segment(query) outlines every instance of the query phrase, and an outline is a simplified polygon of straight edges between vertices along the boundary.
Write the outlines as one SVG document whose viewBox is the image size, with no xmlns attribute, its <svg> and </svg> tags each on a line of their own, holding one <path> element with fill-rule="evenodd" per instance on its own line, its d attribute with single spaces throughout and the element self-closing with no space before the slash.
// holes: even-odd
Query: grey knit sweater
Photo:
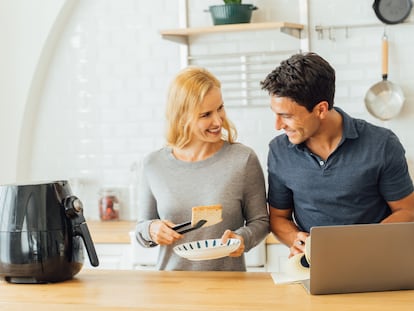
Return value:
<svg viewBox="0 0 414 311">
<path fill-rule="evenodd" d="M 149 234 L 149 225 L 153 219 L 169 220 L 176 224 L 191 220 L 192 207 L 202 205 L 221 204 L 223 208 L 223 221 L 218 224 L 200 229 L 184 234 L 184 238 L 172 245 L 161 246 L 157 264 L 157 268 L 161 270 L 225 270 L 242 271 L 246 270 L 244 255 L 240 257 L 226 257 L 217 259 L 201 261 L 191 261 L 175 254 L 173 248 L 176 244 L 205 239 L 220 238 L 227 228 L 244 237 L 245 251 L 250 250 L 265 238 L 269 231 L 269 219 L 266 201 L 264 177 L 263 172 L 257 157 L 252 149 L 239 143 L 231 144 L 226 142 L 217 153 L 203 161 L 193 162 L 180 161 L 173 156 L 171 148 L 166 147 L 156 151 L 147 156 L 144 161 L 139 196 L 139 219 L 136 228 L 136 238 L 144 246 L 149 247 L 154 246 Z"/>
</svg>

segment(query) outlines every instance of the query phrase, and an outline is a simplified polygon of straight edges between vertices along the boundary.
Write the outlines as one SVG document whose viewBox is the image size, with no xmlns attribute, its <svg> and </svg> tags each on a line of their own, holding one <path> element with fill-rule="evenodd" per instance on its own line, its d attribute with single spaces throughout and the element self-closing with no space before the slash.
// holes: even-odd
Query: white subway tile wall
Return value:
<svg viewBox="0 0 414 311">
<path fill-rule="evenodd" d="M 164 39 L 158 34 L 161 29 L 180 28 L 179 0 L 90 0 L 79 2 L 56 49 L 43 92 L 33 136 L 32 165 L 32 178 L 37 180 L 54 179 L 70 179 L 74 191 L 84 202 L 87 219 L 98 219 L 98 192 L 101 187 L 115 187 L 119 190 L 121 202 L 121 219 L 136 219 L 137 207 L 130 207 L 128 191 L 144 155 L 164 145 L 164 107 L 169 82 L 182 66 L 180 62 L 180 45 Z M 403 88 L 407 100 L 402 112 L 396 119 L 384 122 L 375 119 L 366 112 L 363 99 L 370 86 L 381 79 L 381 37 L 385 29 L 376 18 L 372 9 L 372 1 L 311 0 L 309 4 L 309 20 L 310 50 L 318 53 L 330 61 L 337 71 L 337 91 L 336 104 L 354 116 L 364 118 L 376 124 L 388 127 L 397 133 L 406 148 L 408 159 L 414 159 L 414 143 L 410 136 L 414 126 L 414 61 L 414 34 L 413 12 L 407 21 L 412 23 L 385 27 L 390 41 L 390 62 L 389 79 Z M 276 30 L 259 32 L 227 33 L 191 37 L 189 50 L 192 55 L 287 51 L 292 54 L 300 48 L 299 40 Z M 265 173 L 268 141 L 277 134 L 273 126 L 273 116 L 265 96 L 263 106 L 251 108 L 228 107 L 226 111 L 237 127 L 240 141 L 254 148 L 258 154 Z M 286 21 L 299 23 L 299 7 L 302 0 L 246 0 L 259 8 L 253 12 L 252 22 Z M 189 25 L 195 27 L 213 25 L 209 13 L 205 12 L 209 5 L 222 4 L 220 0 L 212 1 L 189 0 Z M 317 33 L 315 25 L 327 26 L 342 25 L 350 27 Z M 362 24 L 377 24 L 372 27 L 351 27 Z M 279 64 L 269 64 L 269 72 Z"/>
</svg>

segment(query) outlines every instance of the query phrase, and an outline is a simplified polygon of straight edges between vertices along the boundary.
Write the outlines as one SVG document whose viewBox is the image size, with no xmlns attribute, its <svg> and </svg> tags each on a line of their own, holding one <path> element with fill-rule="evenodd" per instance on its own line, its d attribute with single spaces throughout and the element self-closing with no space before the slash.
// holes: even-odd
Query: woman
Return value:
<svg viewBox="0 0 414 311">
<path fill-rule="evenodd" d="M 269 221 L 265 193 L 265 188 L 263 172 L 257 157 L 253 150 L 239 143 L 235 143 L 236 130 L 226 116 L 219 81 L 206 69 L 195 67 L 188 67 L 179 73 L 170 86 L 167 105 L 167 146 L 148 155 L 144 161 L 140 193 L 139 212 L 140 216 L 136 229 L 137 240 L 146 247 L 161 245 L 157 266 L 161 270 L 226 270 L 245 271 L 246 267 L 243 253 L 251 249 L 264 239 L 269 231 Z M 172 248 L 178 244 L 191 241 L 220 238 L 225 242 L 230 238 L 235 238 L 241 241 L 239 248 L 226 257 L 212 260 L 198 261 L 190 261 L 175 254 Z M 191 220 L 193 206 L 222 204 L 222 222 L 211 226 L 201 228 L 181 235 L 172 229 L 173 225 Z"/>
</svg>

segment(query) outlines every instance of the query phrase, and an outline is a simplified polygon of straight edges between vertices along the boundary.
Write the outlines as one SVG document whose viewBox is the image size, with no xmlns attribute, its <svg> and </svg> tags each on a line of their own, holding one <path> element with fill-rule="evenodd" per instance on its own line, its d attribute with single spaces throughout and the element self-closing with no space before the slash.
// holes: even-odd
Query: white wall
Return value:
<svg viewBox="0 0 414 311">
<path fill-rule="evenodd" d="M 413 129 L 414 111 L 414 64 L 413 60 L 414 50 L 414 11 L 406 21 L 411 23 L 395 25 L 385 27 L 379 23 L 371 6 L 373 1 L 329 1 L 328 6 L 326 1 L 320 0 L 311 0 L 310 13 L 311 18 L 310 27 L 314 29 L 315 25 L 349 25 L 348 35 L 345 28 L 332 31 L 333 40 L 329 40 L 329 33 L 325 32 L 323 39 L 319 39 L 316 31 L 312 31 L 312 50 L 324 56 L 335 68 L 337 72 L 337 82 L 336 105 L 340 106 L 354 116 L 364 118 L 376 124 L 388 127 L 397 133 L 406 148 L 409 159 L 414 161 L 414 143 L 409 132 Z M 379 121 L 369 115 L 366 110 L 363 99 L 366 92 L 370 87 L 381 80 L 381 44 L 384 30 L 389 37 L 389 70 L 388 79 L 401 87 L 406 97 L 406 101 L 401 113 L 398 117 L 386 122 Z M 352 25 L 369 25 L 372 24 L 379 24 L 374 27 L 358 27 L 352 28 Z"/>
<path fill-rule="evenodd" d="M 41 78 L 42 67 L 39 63 L 43 49 L 46 44 L 51 29 L 64 4 L 64 0 L 44 0 L 40 6 L 36 1 L 13 0 L 0 0 L 0 56 L 0 139 L 2 147 L 0 154 L 0 183 L 16 181 L 17 175 L 17 164 L 19 144 L 19 140 L 21 133 L 21 127 L 24 117 L 32 85 L 40 81 L 34 81 L 35 76 Z"/>
<path fill-rule="evenodd" d="M 37 109 L 31 114 L 34 126 L 21 128 L 26 103 L 34 68 L 54 17 L 58 16 L 62 1 L 42 1 L 42 10 L 30 9 L 36 18 L 19 20 L 8 20 L 11 25 L 28 23 L 37 36 L 32 35 L 33 43 L 24 40 L 30 33 L 10 26 L 11 32 L 4 44 L 24 47 L 25 53 L 13 55 L 14 48 L 8 50 L 8 60 L 1 58 L 8 71 L 0 73 L 2 87 L 15 68 L 20 68 L 7 88 L 7 92 L 1 92 L 1 136 L 6 144 L 7 153 L 2 152 L 0 165 L 1 181 L 25 178 L 37 180 L 56 179 L 72 179 L 77 193 L 85 203 L 87 217 L 95 220 L 98 216 L 97 191 L 103 186 L 127 187 L 131 176 L 130 169 L 133 162 L 140 160 L 144 154 L 163 145 L 165 97 L 169 81 L 180 68 L 180 45 L 163 39 L 158 33 L 159 29 L 178 28 L 180 23 L 179 0 L 99 0 L 77 1 L 60 33 L 43 85 L 35 88 L 39 94 L 31 105 Z M 353 115 L 381 124 L 366 112 L 363 101 L 364 94 L 372 84 L 380 80 L 380 41 L 384 29 L 374 15 L 371 1 L 311 0 L 309 20 L 310 48 L 329 60 L 337 70 L 337 104 Z M 414 24 L 387 26 L 390 43 L 390 68 L 389 79 L 403 87 L 407 100 L 401 115 L 385 124 L 397 133 L 406 147 L 408 157 L 414 160 L 414 142 L 408 138 L 413 129 L 414 65 L 412 61 Z M 249 50 L 256 51 L 296 50 L 299 46 L 298 40 L 276 30 L 251 33 L 229 33 L 195 37 L 191 39 L 191 53 L 232 53 Z M 237 125 L 240 141 L 253 147 L 259 155 L 265 171 L 266 167 L 267 142 L 276 134 L 273 128 L 273 117 L 266 101 L 260 108 L 227 108 L 228 115 Z M 299 3 L 303 0 L 250 0 L 260 9 L 253 12 L 253 22 L 280 21 L 299 22 Z M 210 1 L 189 0 L 189 22 L 191 26 L 211 26 L 210 16 L 204 11 L 211 4 L 220 4 L 220 0 Z M 364 23 L 375 24 L 379 26 L 364 28 L 349 28 L 348 38 L 342 30 L 335 31 L 335 40 L 329 40 L 327 33 L 320 39 L 314 25 L 355 25 Z M 12 8 L 17 15 L 22 15 L 30 1 L 0 1 L 0 12 Z M 33 19 L 47 24 L 44 28 L 31 25 Z M 18 66 L 30 56 L 30 65 Z M 123 213 L 124 218 L 134 217 L 134 213 Z M 269 71 L 277 66 L 276 62 L 269 65 Z M 6 102 L 17 102 L 12 106 L 5 106 Z M 18 139 L 23 147 L 18 150 Z M 5 116 L 6 109 L 13 111 Z M 19 155 L 21 160 L 16 170 Z"/>
<path fill-rule="evenodd" d="M 162 39 L 159 33 L 159 29 L 176 27 L 178 20 L 178 1 L 166 0 L 162 1 L 108 0 L 79 1 L 61 37 L 51 64 L 49 73 L 42 96 L 32 137 L 34 147 L 31 154 L 31 178 L 36 180 L 55 179 L 68 179 L 76 184 L 76 193 L 85 203 L 86 215 L 91 218 L 98 218 L 98 193 L 101 187 L 119 187 L 125 208 L 128 197 L 125 189 L 131 176 L 131 168 L 134 162 L 139 162 L 143 155 L 164 144 L 164 105 L 167 86 L 171 78 L 180 68 L 180 58 L 178 46 Z M 124 209 L 120 211 L 123 218 L 133 217 Z"/>
</svg>

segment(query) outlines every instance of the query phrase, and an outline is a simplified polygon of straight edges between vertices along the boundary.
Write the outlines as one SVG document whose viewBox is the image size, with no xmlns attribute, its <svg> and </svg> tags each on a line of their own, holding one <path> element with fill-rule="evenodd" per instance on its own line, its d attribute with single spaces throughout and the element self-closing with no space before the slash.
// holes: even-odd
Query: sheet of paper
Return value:
<svg viewBox="0 0 414 311">
<path fill-rule="evenodd" d="M 304 279 L 300 277 L 291 275 L 286 273 L 280 272 L 274 272 L 270 274 L 275 284 L 283 284 L 296 283 L 300 283 L 300 281 Z"/>
</svg>

